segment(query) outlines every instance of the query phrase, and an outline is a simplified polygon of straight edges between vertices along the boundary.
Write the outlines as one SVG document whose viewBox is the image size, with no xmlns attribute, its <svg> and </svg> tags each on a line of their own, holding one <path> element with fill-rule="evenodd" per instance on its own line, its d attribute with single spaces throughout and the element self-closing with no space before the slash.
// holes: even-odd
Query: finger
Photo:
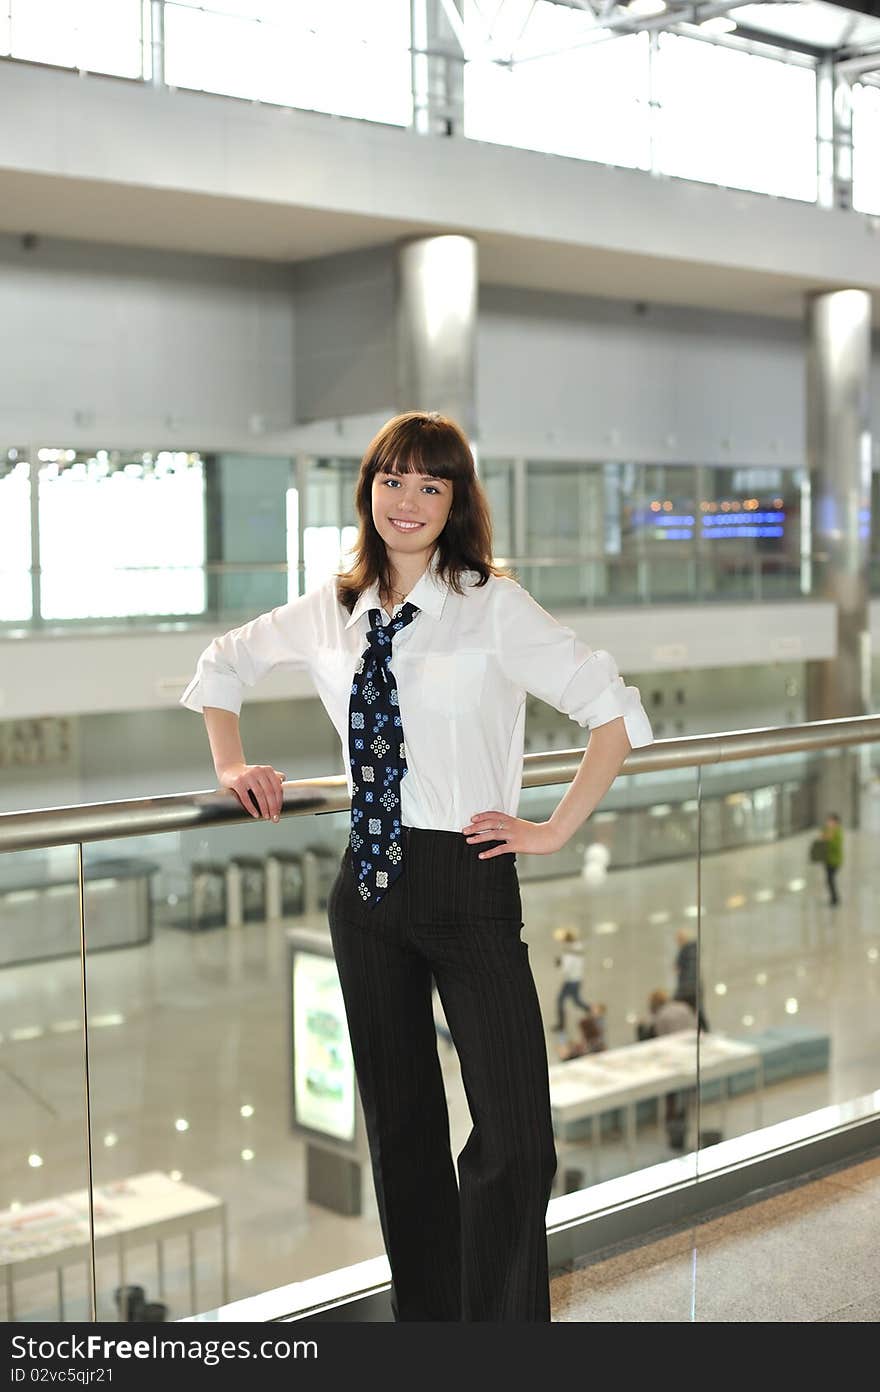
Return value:
<svg viewBox="0 0 880 1392">
<path fill-rule="evenodd" d="M 274 819 L 277 815 L 277 806 L 280 802 L 278 785 L 275 781 L 271 771 L 267 770 L 259 775 L 258 780 L 257 794 L 259 801 L 262 815 L 267 819 Z"/>
<path fill-rule="evenodd" d="M 240 788 L 234 785 L 232 790 L 245 811 L 250 815 L 255 818 L 259 815 L 258 805 L 249 788 L 245 785 Z"/>
<path fill-rule="evenodd" d="M 480 852 L 478 858 L 483 859 L 494 858 L 501 855 L 510 854 L 514 853 L 514 848 L 507 843 L 504 844 L 487 851 Z"/>
<path fill-rule="evenodd" d="M 506 814 L 496 811 L 488 811 L 472 817 L 465 831 L 481 831 L 493 829 L 497 829 L 505 824 Z"/>
<path fill-rule="evenodd" d="M 494 829 L 487 829 L 483 831 L 475 833 L 466 837 L 468 844 L 477 844 L 483 842 L 497 840 L 501 839 L 509 833 L 500 832 Z"/>
<path fill-rule="evenodd" d="M 249 797 L 253 805 L 257 808 L 255 815 L 262 817 L 267 814 L 267 810 L 263 791 L 257 776 L 252 771 L 249 776 L 247 785 Z"/>
</svg>

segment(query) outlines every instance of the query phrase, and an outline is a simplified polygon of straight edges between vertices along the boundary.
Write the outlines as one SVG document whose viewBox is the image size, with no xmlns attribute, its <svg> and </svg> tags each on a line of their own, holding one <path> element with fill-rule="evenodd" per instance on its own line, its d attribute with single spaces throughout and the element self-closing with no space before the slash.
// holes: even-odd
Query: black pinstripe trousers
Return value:
<svg viewBox="0 0 880 1392">
<path fill-rule="evenodd" d="M 368 1136 L 379 1215 L 392 1275 L 392 1308 L 396 1321 L 550 1321 L 546 1212 L 556 1161 L 550 1114 L 547 1058 L 541 1017 L 526 944 L 521 940 L 522 912 L 514 855 L 480 861 L 478 852 L 497 842 L 468 845 L 461 833 L 404 828 L 405 869 L 382 900 L 372 909 L 362 905 L 347 849 L 331 893 L 328 912 Z M 448 1116 L 430 997 L 433 974 L 456 1047 L 473 1126 L 458 1160 L 458 1182 L 451 1153 Z"/>
</svg>

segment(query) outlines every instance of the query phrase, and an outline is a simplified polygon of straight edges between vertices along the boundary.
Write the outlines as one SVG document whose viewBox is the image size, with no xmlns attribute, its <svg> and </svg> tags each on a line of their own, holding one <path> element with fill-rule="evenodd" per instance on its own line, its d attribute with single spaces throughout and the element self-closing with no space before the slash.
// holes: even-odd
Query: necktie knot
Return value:
<svg viewBox="0 0 880 1392">
<path fill-rule="evenodd" d="M 394 634 L 411 623 L 419 611 L 416 606 L 407 601 L 395 613 L 388 625 L 383 624 L 381 610 L 377 608 L 369 611 L 370 626 L 367 635 L 367 640 L 371 649 L 376 653 L 383 656 L 390 652 Z"/>
</svg>

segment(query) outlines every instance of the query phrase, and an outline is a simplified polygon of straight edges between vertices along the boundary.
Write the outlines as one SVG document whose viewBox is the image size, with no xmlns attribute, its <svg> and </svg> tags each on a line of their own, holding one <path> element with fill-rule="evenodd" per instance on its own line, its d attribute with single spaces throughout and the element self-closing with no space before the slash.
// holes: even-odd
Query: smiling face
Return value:
<svg viewBox="0 0 880 1392">
<path fill-rule="evenodd" d="M 405 576 L 417 562 L 427 565 L 437 540 L 446 524 L 453 501 L 453 485 L 451 480 L 417 473 L 400 472 L 391 469 L 379 471 L 373 476 L 371 498 L 373 522 L 385 546 L 392 565 Z"/>
</svg>

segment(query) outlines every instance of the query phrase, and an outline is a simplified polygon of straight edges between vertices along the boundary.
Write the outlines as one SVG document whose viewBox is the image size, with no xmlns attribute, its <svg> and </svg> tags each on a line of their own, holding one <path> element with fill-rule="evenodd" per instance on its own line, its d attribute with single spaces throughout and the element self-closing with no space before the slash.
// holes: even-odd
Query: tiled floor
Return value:
<svg viewBox="0 0 880 1392">
<path fill-rule="evenodd" d="M 369 1180 L 361 1218 L 343 1218 L 305 1200 L 304 1143 L 290 1131 L 286 963 L 283 926 L 252 924 L 241 930 L 196 934 L 165 928 L 145 947 L 94 954 L 88 965 L 96 1183 L 157 1168 L 224 1198 L 229 1209 L 231 1298 L 239 1298 L 378 1255 L 381 1242 Z M 868 830 L 849 835 L 840 909 L 827 909 L 817 868 L 806 865 L 806 837 L 707 858 L 703 868 L 704 974 L 710 1023 L 717 1030 L 747 1038 L 753 1031 L 794 1019 L 830 1034 L 831 1070 L 767 1089 L 764 1120 L 769 1123 L 874 1089 L 880 1073 L 880 953 L 875 836 Z M 0 1208 L 46 1199 L 85 1184 L 82 1042 L 78 1028 L 79 966 L 75 959 L 0 971 L 0 1102 L 7 1125 L 0 1151 Z M 676 928 L 695 929 L 696 877 L 691 861 L 610 874 L 598 889 L 573 878 L 523 883 L 525 933 L 545 1019 L 551 1022 L 557 984 L 553 928 L 572 921 L 585 932 L 587 995 L 607 1005 L 609 1045 L 629 1043 L 652 987 L 672 984 Z M 644 1276 L 640 1309 L 674 1310 L 663 1318 L 690 1318 L 693 1257 L 717 1273 L 701 1310 L 720 1310 L 735 1278 L 722 1259 L 731 1246 L 704 1241 L 693 1250 L 670 1238 L 669 1265 L 660 1279 L 657 1261 Z M 662 1132 L 641 1129 L 634 1159 L 611 1137 L 602 1145 L 602 1179 L 670 1157 Z M 461 1150 L 471 1126 L 454 1052 L 440 1043 L 454 1154 Z M 167 1244 L 168 1302 L 172 1317 L 190 1313 L 184 1239 Z M 199 1306 L 220 1304 L 217 1243 L 207 1233 L 198 1240 Z M 54 1318 L 55 1277 L 22 1281 L 17 1296 L 23 1318 Z M 132 1254 L 127 1277 L 156 1292 L 155 1252 L 148 1247 Z M 116 1264 L 105 1258 L 99 1270 L 100 1310 L 112 1318 Z M 754 1111 L 746 1096 L 727 1109 L 726 1135 L 752 1128 Z M 877 1197 L 830 1179 L 820 1192 L 846 1195 L 851 1214 Z M 78 1318 L 85 1309 L 81 1273 L 69 1273 L 68 1314 Z M 578 1306 L 562 1286 L 559 1317 Z M 603 1284 L 596 1308 L 609 1308 L 609 1287 Z M 557 1041 L 548 1029 L 547 1050 L 553 1060 Z M 840 1286 L 840 1307 L 851 1290 Z M 855 1221 L 853 1241 L 865 1230 Z"/>
<path fill-rule="evenodd" d="M 877 1235 L 880 1228 L 880 1156 L 849 1167 L 827 1171 L 798 1186 L 769 1192 L 755 1201 L 714 1213 L 691 1227 L 659 1234 L 652 1241 L 595 1255 L 552 1282 L 553 1319 L 560 1322 L 644 1322 L 671 1321 L 790 1322 L 875 1321 L 880 1319 L 880 1272 L 876 1263 Z"/>
</svg>

